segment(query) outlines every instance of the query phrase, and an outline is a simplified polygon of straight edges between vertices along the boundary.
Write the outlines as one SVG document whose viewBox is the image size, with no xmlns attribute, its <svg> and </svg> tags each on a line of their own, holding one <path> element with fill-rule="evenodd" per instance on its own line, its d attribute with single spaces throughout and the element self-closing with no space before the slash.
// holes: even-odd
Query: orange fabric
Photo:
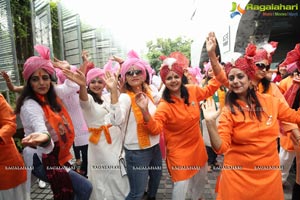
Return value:
<svg viewBox="0 0 300 200">
<path fill-rule="evenodd" d="M 12 138 L 16 131 L 16 117 L 13 112 L 9 105 L 6 101 L 4 97 L 0 94 L 0 108 L 1 112 L 0 117 L 0 138 L 2 139 L 2 143 L 0 145 L 0 175 L 1 179 L 0 184 L 0 190 L 5 190 L 16 187 L 20 184 L 25 182 L 27 178 L 26 169 L 22 158 L 15 145 L 13 138 Z"/>
<path fill-rule="evenodd" d="M 288 133 L 287 131 L 285 135 L 281 135 L 280 138 L 280 146 L 287 151 L 294 151 L 294 145 L 290 137 L 291 137 L 292 132 L 290 130 Z"/>
<path fill-rule="evenodd" d="M 137 126 L 138 141 L 141 148 L 143 149 L 150 146 L 151 145 L 150 143 L 149 132 L 144 126 L 144 122 L 143 115 L 140 109 L 137 105 L 135 101 L 135 93 L 128 91 L 127 90 L 127 94 L 130 96 L 131 100 L 131 104 L 134 115 L 136 120 Z M 149 90 L 147 90 L 147 96 L 154 102 Z"/>
<path fill-rule="evenodd" d="M 280 136 L 280 146 L 287 151 L 294 151 L 294 145 L 291 139 L 290 140 L 291 131 L 289 131 L 284 134 Z M 293 80 L 292 76 L 289 76 L 287 77 L 281 81 L 280 80 L 279 86 L 284 94 L 292 85 L 293 84 Z"/>
<path fill-rule="evenodd" d="M 219 73 L 219 74 L 215 76 L 217 80 L 221 82 L 222 84 L 223 85 L 228 88 L 229 88 L 229 82 L 225 73 L 221 71 L 221 73 Z"/>
<path fill-rule="evenodd" d="M 58 160 L 59 158 L 59 164 L 63 165 L 67 162 L 73 157 L 71 153 L 70 154 L 70 150 L 73 144 L 75 135 L 73 126 L 72 121 L 68 113 L 61 100 L 57 97 L 57 100 L 60 105 L 62 110 L 58 113 L 51 110 L 49 104 L 45 103 L 42 107 L 43 110 L 46 118 L 51 127 L 54 129 L 57 135 L 59 143 L 60 148 L 59 155 Z M 42 96 L 38 95 L 38 98 L 43 102 L 45 102 L 44 96 Z"/>
<path fill-rule="evenodd" d="M 269 94 L 270 95 L 278 98 L 287 105 L 289 105 L 288 104 L 284 96 L 279 88 L 275 83 L 271 82 L 268 91 L 267 90 L 265 94 Z M 280 121 L 280 129 L 279 133 L 282 133 L 281 135 L 279 134 L 279 136 L 280 136 L 283 134 L 287 134 L 285 133 L 288 132 L 294 129 L 296 129 L 299 127 L 295 124 L 283 121 Z M 258 88 L 258 92 L 262 93 L 263 91 L 263 87 L 261 83 L 259 83 Z"/>
<path fill-rule="evenodd" d="M 199 102 L 213 95 L 216 90 L 220 87 L 220 83 L 214 79 L 212 79 L 209 85 L 203 88 L 195 85 L 187 85 L 190 105 L 185 105 L 183 99 L 172 96 L 171 97 L 175 103 L 169 103 L 162 99 L 157 108 L 155 115 L 145 124 L 152 134 L 158 134 L 162 132 L 164 133 L 166 148 L 166 159 L 167 167 L 173 181 L 175 182 L 189 179 L 197 173 L 200 167 L 204 166 L 208 158 L 201 132 L 200 127 L 200 111 Z"/>
<path fill-rule="evenodd" d="M 217 99 L 215 99 L 212 97 L 216 95 L 215 94 L 207 99 L 212 99 L 216 101 L 214 102 L 219 102 L 219 108 L 222 109 L 225 105 L 225 100 L 226 96 L 227 88 L 224 87 L 224 90 L 223 90 L 220 88 L 219 87 L 216 93 L 217 93 Z M 205 87 L 203 86 L 208 85 L 205 82 L 205 80 L 202 80 L 202 87 Z M 208 83 L 211 81 L 209 79 Z"/>
<path fill-rule="evenodd" d="M 218 96 L 220 105 L 220 109 L 222 109 L 225 105 L 226 91 L 224 91 L 219 88 L 217 91 Z"/>
<path fill-rule="evenodd" d="M 275 83 L 271 82 L 269 90 L 266 93 L 278 98 L 287 105 L 288 105 L 280 89 L 279 88 Z M 297 128 L 297 125 L 291 123 L 285 122 L 282 121 L 281 124 L 282 131 L 285 132 L 292 130 Z M 229 86 L 229 82 L 225 74 L 226 73 L 219 73 L 216 77 L 224 86 L 228 88 Z M 258 86 L 258 90 L 261 94 L 263 90 L 263 89 L 261 84 L 259 84 Z"/>
<path fill-rule="evenodd" d="M 283 94 L 284 94 L 293 83 L 293 79 L 292 76 L 289 76 L 285 78 L 279 82 L 279 87 L 281 90 Z"/>
<path fill-rule="evenodd" d="M 224 165 L 228 170 L 222 170 L 220 179 L 218 199 L 228 200 L 235 196 L 235 199 L 257 199 L 261 200 L 270 199 L 284 199 L 282 186 L 280 164 L 277 148 L 277 141 L 279 125 L 277 120 L 284 120 L 299 124 L 300 122 L 300 112 L 293 110 L 286 104 L 275 97 L 269 95 L 257 93 L 258 98 L 264 110 L 261 122 L 256 119 L 250 118 L 247 108 L 244 102 L 238 101 L 244 110 L 245 119 L 241 112 L 237 111 L 236 115 L 231 114 L 229 107 L 224 107 L 219 120 L 218 132 L 222 140 L 222 145 L 216 152 L 220 154 L 224 153 Z M 264 170 L 259 170 L 258 166 L 272 166 L 274 169 Z M 272 116 L 272 123 L 267 125 L 270 116 Z M 245 187 L 247 190 L 247 198 L 245 198 Z M 232 169 L 234 167 L 237 169 Z"/>
<path fill-rule="evenodd" d="M 217 177 L 215 188 L 215 193 L 218 193 L 219 191 L 220 175 L 220 173 Z"/>
<path fill-rule="evenodd" d="M 102 131 L 104 132 L 105 137 L 108 144 L 112 144 L 111 136 L 110 135 L 109 128 L 113 126 L 110 124 L 105 126 L 106 125 L 101 126 L 98 128 L 90 128 L 88 129 L 91 134 L 90 138 L 89 139 L 90 142 L 94 144 L 98 144 L 98 142 L 99 142 Z"/>
</svg>

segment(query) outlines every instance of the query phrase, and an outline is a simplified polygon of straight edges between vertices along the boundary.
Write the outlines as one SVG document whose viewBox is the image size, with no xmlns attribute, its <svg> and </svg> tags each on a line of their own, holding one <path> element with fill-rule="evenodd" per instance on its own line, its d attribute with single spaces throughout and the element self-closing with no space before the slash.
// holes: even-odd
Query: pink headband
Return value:
<svg viewBox="0 0 300 200">
<path fill-rule="evenodd" d="M 121 67 L 121 71 L 120 73 L 123 80 L 125 83 L 125 76 L 127 71 L 129 71 L 130 67 L 135 66 L 139 69 L 142 70 L 142 75 L 145 81 L 146 77 L 146 69 L 149 64 L 145 61 L 139 58 L 139 57 L 135 51 L 131 50 L 128 54 L 128 56 L 127 60 L 125 60 Z"/>
<path fill-rule="evenodd" d="M 89 71 L 87 74 L 86 81 L 87 85 L 89 85 L 91 81 L 92 80 L 97 77 L 100 77 L 98 78 L 103 79 L 104 75 L 104 71 L 102 69 L 98 68 L 94 68 L 90 70 Z"/>
<path fill-rule="evenodd" d="M 166 77 L 170 71 L 172 71 L 176 73 L 181 77 L 182 77 L 184 72 L 182 67 L 180 66 L 179 65 L 176 61 L 176 59 L 172 58 L 167 58 L 163 61 L 163 65 L 160 70 L 160 75 L 163 82 L 165 84 Z"/>
<path fill-rule="evenodd" d="M 55 70 L 51 62 L 50 57 L 50 51 L 48 47 L 41 45 L 37 45 L 34 47 L 37 52 L 38 52 L 40 56 L 33 56 L 27 59 L 24 65 L 23 74 L 24 79 L 27 81 L 34 72 L 39 69 L 44 69 L 49 75 L 53 75 L 55 74 Z"/>
</svg>

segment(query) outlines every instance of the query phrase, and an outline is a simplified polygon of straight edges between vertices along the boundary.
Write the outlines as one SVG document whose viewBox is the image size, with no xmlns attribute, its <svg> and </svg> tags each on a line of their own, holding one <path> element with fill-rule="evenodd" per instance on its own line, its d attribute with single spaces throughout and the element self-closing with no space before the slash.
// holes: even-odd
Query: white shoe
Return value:
<svg viewBox="0 0 300 200">
<path fill-rule="evenodd" d="M 44 181 L 40 180 L 38 181 L 38 185 L 40 189 L 44 189 L 46 187 L 46 183 Z"/>
</svg>

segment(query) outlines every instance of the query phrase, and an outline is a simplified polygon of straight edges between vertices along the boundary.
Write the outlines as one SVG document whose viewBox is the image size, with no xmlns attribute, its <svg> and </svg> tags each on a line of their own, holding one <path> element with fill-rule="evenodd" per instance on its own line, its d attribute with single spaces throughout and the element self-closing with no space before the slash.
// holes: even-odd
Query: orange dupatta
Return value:
<svg viewBox="0 0 300 200">
<path fill-rule="evenodd" d="M 68 113 L 61 100 L 57 97 L 57 101 L 61 106 L 61 111 L 59 112 L 55 112 L 51 109 L 49 104 L 45 101 L 45 97 L 40 95 L 36 95 L 43 104 L 42 108 L 45 114 L 45 116 L 47 120 L 50 125 L 55 131 L 57 135 L 60 148 L 59 155 L 58 154 L 59 164 L 63 165 L 67 162 L 72 158 L 72 153 L 71 155 L 70 150 L 73 144 L 75 135 L 74 134 L 74 128 L 70 117 Z"/>
<path fill-rule="evenodd" d="M 143 149 L 150 146 L 151 145 L 150 143 L 149 132 L 144 126 L 144 122 L 143 115 L 140 109 L 137 105 L 135 101 L 135 93 L 133 92 L 127 91 L 126 93 L 130 96 L 131 100 L 131 104 L 134 115 L 136 120 L 137 126 L 137 134 L 138 138 L 139 146 Z M 153 98 L 148 88 L 146 94 L 149 98 L 150 98 L 152 102 L 154 102 Z"/>
</svg>

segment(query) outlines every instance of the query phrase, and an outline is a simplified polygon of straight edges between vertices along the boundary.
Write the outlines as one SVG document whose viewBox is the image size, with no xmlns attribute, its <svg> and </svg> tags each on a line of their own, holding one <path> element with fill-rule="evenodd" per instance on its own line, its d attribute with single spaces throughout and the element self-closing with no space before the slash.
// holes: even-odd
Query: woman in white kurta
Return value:
<svg viewBox="0 0 300 200">
<path fill-rule="evenodd" d="M 84 74 L 82 72 L 82 81 L 77 83 L 80 85 L 80 91 L 79 95 L 80 99 L 80 104 L 83 111 L 83 114 L 89 128 L 90 133 L 88 153 L 88 178 L 91 182 L 93 186 L 93 191 L 90 199 L 100 200 L 103 199 L 109 200 L 124 199 L 129 192 L 129 185 L 127 176 L 121 176 L 119 165 L 119 155 L 121 151 L 123 136 L 121 130 L 122 119 L 119 113 L 121 113 L 118 101 L 117 82 L 116 77 L 112 76 L 108 72 L 105 76 L 103 70 L 95 67 L 87 73 L 86 82 L 88 89 L 86 89 Z M 110 93 L 103 95 L 102 94 L 105 84 L 110 91 Z"/>
</svg>

